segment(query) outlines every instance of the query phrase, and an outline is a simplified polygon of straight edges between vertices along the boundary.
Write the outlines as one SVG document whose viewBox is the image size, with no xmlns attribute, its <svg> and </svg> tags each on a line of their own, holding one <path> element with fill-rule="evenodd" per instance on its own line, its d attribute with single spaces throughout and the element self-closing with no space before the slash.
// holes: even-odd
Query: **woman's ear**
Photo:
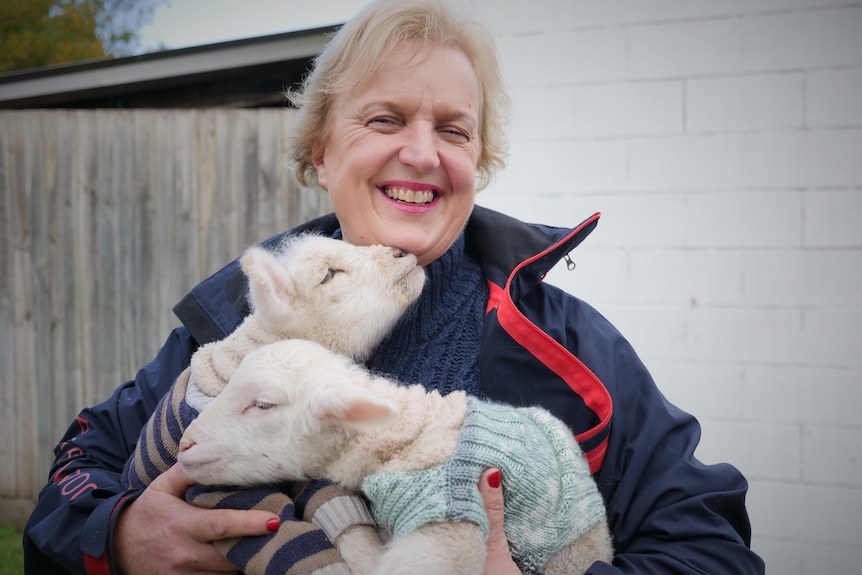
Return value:
<svg viewBox="0 0 862 575">
<path fill-rule="evenodd" d="M 320 139 L 314 138 L 312 141 L 312 164 L 316 171 L 318 184 L 323 188 L 326 189 L 326 177 L 324 156 L 325 148 Z"/>
</svg>

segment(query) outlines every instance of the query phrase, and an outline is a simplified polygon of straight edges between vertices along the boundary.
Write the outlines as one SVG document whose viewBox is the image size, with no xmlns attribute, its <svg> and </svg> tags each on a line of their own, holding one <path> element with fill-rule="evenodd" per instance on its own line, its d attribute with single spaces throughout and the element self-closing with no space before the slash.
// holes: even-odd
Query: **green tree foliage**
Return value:
<svg viewBox="0 0 862 575">
<path fill-rule="evenodd" d="M 64 63 L 109 56 L 118 57 L 133 54 L 139 45 L 138 30 L 151 19 L 155 8 L 165 0 L 0 0 L 0 72 Z"/>
<path fill-rule="evenodd" d="M 114 57 L 127 56 L 135 53 L 139 47 L 139 39 L 137 34 L 141 27 L 152 21 L 154 11 L 161 4 L 168 3 L 168 0 L 60 0 L 60 3 L 89 4 L 96 6 L 96 30 L 106 52 Z"/>
</svg>

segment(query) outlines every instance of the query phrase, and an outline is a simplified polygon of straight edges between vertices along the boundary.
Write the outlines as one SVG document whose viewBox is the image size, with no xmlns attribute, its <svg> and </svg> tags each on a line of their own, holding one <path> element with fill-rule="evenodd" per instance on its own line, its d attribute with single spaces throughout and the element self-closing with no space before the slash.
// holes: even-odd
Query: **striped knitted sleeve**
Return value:
<svg viewBox="0 0 862 575">
<path fill-rule="evenodd" d="M 219 509 L 262 509 L 276 513 L 281 518 L 281 525 L 276 532 L 264 536 L 235 538 L 215 541 L 213 545 L 246 575 L 266 575 L 270 573 L 300 573 L 310 575 L 349 575 L 350 571 L 322 529 L 309 522 L 298 520 L 293 502 L 287 494 L 276 488 L 265 487 L 239 490 L 196 485 L 188 489 L 186 499 L 200 507 Z"/>
<path fill-rule="evenodd" d="M 155 478 L 173 465 L 177 459 L 179 442 L 185 429 L 199 413 L 185 402 L 185 396 L 191 373 L 188 368 L 182 372 L 166 395 L 161 399 L 154 412 L 142 430 L 135 451 L 125 465 L 121 479 L 122 485 L 131 490 L 141 490 L 146 488 Z"/>
<path fill-rule="evenodd" d="M 290 486 L 290 493 L 294 497 L 296 506 L 296 516 L 313 523 L 322 529 L 330 540 L 335 542 L 342 533 L 351 526 L 360 525 L 377 526 L 369 510 L 364 498 L 337 485 L 321 480 L 316 480 L 311 482 L 295 483 Z"/>
</svg>

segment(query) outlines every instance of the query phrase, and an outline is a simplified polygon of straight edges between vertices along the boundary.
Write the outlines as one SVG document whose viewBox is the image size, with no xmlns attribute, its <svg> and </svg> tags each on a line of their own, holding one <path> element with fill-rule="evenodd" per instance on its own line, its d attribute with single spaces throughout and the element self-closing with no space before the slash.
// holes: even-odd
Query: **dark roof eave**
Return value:
<svg viewBox="0 0 862 575">
<path fill-rule="evenodd" d="M 138 89 L 183 78 L 204 74 L 216 74 L 220 72 L 278 62 L 312 58 L 321 52 L 336 27 L 327 27 L 166 51 L 124 58 L 97 60 L 74 64 L 48 67 L 0 75 L 0 107 L 26 106 L 33 103 L 48 104 L 85 95 L 94 96 L 115 92 L 125 86 Z"/>
</svg>

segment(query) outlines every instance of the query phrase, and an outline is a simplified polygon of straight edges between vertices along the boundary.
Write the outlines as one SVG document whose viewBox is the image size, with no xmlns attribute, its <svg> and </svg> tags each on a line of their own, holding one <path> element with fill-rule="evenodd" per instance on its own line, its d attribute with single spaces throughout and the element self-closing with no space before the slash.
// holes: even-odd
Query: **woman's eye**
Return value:
<svg viewBox="0 0 862 575">
<path fill-rule="evenodd" d="M 390 116 L 375 117 L 369 121 L 369 125 L 384 132 L 395 131 L 400 124 L 397 118 Z"/>
<path fill-rule="evenodd" d="M 464 131 L 457 128 L 451 127 L 448 127 L 441 129 L 442 133 L 451 138 L 465 141 L 469 139 L 469 135 Z"/>
</svg>

